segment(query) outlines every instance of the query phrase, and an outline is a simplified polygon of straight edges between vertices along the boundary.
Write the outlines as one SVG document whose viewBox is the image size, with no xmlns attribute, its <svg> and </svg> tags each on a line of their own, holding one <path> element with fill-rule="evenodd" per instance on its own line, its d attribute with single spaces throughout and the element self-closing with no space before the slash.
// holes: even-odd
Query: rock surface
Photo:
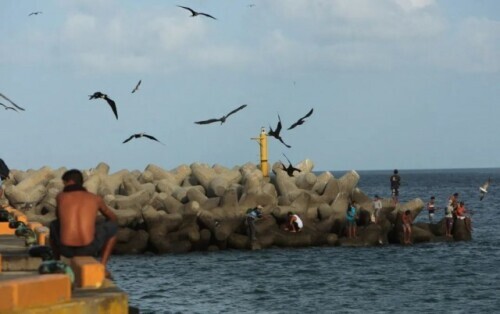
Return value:
<svg viewBox="0 0 500 314">
<path fill-rule="evenodd" d="M 390 199 L 383 200 L 382 214 L 376 225 L 370 219 L 373 209 L 372 200 L 357 187 L 360 177 L 356 171 L 350 171 L 336 179 L 330 172 L 316 173 L 312 172 L 314 165 L 311 160 L 304 160 L 295 167 L 302 169 L 291 177 L 276 163 L 273 167 L 274 176 L 265 179 L 256 165 L 249 163 L 239 167 L 227 168 L 220 165 L 211 166 L 200 163 L 180 166 L 169 171 L 155 165 L 148 165 L 143 172 L 123 170 L 109 174 L 110 167 L 103 162 L 89 170 L 83 169 L 85 186 L 89 191 L 102 196 L 107 205 L 117 214 L 119 227 L 118 239 L 114 254 L 139 254 L 149 250 L 158 253 L 181 253 L 195 250 L 212 251 L 230 248 L 237 249 L 262 249 L 274 246 L 283 247 L 328 246 L 374 246 L 401 242 L 402 234 L 401 213 L 409 208 L 414 219 L 424 207 L 422 200 L 416 199 L 395 205 Z M 56 205 L 55 198 L 63 186 L 60 177 L 67 168 L 52 169 L 47 166 L 37 170 L 12 170 L 12 177 L 5 181 L 3 201 L 25 212 L 31 221 L 39 221 L 46 226 L 55 218 Z M 444 221 L 433 224 L 420 223 L 413 226 L 412 241 L 416 243 L 440 241 L 444 240 L 467 241 L 472 239 L 470 220 L 459 220 L 454 223 L 453 238 L 444 238 Z M 346 238 L 346 209 L 349 201 L 355 201 L 359 217 L 357 237 L 353 239 Z M 257 241 L 251 241 L 247 234 L 246 210 L 259 204 L 263 206 L 264 217 L 255 222 Z M 287 215 L 291 210 L 304 221 L 304 228 L 297 234 L 285 230 Z"/>
</svg>

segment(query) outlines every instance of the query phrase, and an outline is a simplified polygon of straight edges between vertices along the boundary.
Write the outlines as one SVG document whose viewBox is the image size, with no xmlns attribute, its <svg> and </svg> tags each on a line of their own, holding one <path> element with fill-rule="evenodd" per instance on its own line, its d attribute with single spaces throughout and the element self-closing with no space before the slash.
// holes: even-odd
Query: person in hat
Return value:
<svg viewBox="0 0 500 314">
<path fill-rule="evenodd" d="M 263 213 L 262 212 L 263 208 L 260 204 L 256 206 L 256 207 L 248 209 L 246 215 L 247 230 L 247 234 L 250 238 L 251 241 L 255 241 L 257 240 L 256 236 L 255 225 L 255 221 L 263 217 Z"/>
</svg>

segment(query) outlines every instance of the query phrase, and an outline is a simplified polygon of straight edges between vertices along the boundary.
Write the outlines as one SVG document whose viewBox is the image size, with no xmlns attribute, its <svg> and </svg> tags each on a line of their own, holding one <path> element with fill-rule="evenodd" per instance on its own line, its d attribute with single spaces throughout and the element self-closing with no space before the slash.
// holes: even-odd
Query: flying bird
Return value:
<svg viewBox="0 0 500 314">
<path fill-rule="evenodd" d="M 215 20 L 217 20 L 216 18 L 208 14 L 200 12 L 197 12 L 192 9 L 188 7 L 177 5 L 179 7 L 187 10 L 191 12 L 191 17 L 196 17 L 194 16 L 202 15 L 211 18 Z"/>
<path fill-rule="evenodd" d="M 305 116 L 301 118 L 289 127 L 288 130 L 290 130 L 294 128 L 299 125 L 302 125 L 305 121 L 305 119 L 311 116 L 313 112 L 313 109 L 311 109 Z"/>
<path fill-rule="evenodd" d="M 15 107 L 20 110 L 25 111 L 25 109 L 17 105 L 12 101 L 4 95 L 0 93 L 0 97 L 4 98 L 6 100 Z"/>
<path fill-rule="evenodd" d="M 2 103 L 0 103 L 0 105 L 4 107 L 6 111 L 7 110 L 13 110 L 17 112 L 17 109 L 13 107 L 10 107 Z"/>
<path fill-rule="evenodd" d="M 138 138 L 145 137 L 152 140 L 156 141 L 164 145 L 164 144 L 157 139 L 153 136 L 149 135 L 145 133 L 138 133 L 130 136 L 130 137 L 123 141 L 123 143 L 127 143 L 128 142 L 134 138 Z"/>
<path fill-rule="evenodd" d="M 279 121 L 275 130 L 273 131 L 270 125 L 268 135 L 276 138 L 277 139 L 288 148 L 291 148 L 291 146 L 286 144 L 283 140 L 280 135 L 280 132 L 282 128 L 282 125 L 281 120 L 279 114 L 278 115 Z"/>
<path fill-rule="evenodd" d="M 226 120 L 229 116 L 246 107 L 248 105 L 244 104 L 230 112 L 226 115 L 220 118 L 216 119 L 212 119 L 201 121 L 194 122 L 194 123 L 202 125 L 203 124 L 207 124 L 215 122 L 220 122 L 221 124 L 222 125 Z"/>
<path fill-rule="evenodd" d="M 488 188 L 491 182 L 491 178 L 489 177 L 487 181 L 479 188 L 480 192 L 480 201 L 482 201 L 482 200 L 487 192 L 488 192 Z"/>
<path fill-rule="evenodd" d="M 131 93 L 135 93 L 139 88 L 139 87 L 141 84 L 142 80 L 139 80 L 139 81 L 134 88 Z"/>
<path fill-rule="evenodd" d="M 283 170 L 287 172 L 288 176 L 293 177 L 293 172 L 296 171 L 301 172 L 301 170 L 297 168 L 293 167 L 293 166 L 287 156 L 283 153 L 284 156 L 287 160 L 289 164 L 289 166 L 287 167 L 282 163 L 281 162 L 282 168 Z"/>
<path fill-rule="evenodd" d="M 89 100 L 100 98 L 105 99 L 113 111 L 114 115 L 115 115 L 116 119 L 118 119 L 118 115 L 116 105 L 114 101 L 107 96 L 107 95 L 100 92 L 95 92 L 93 95 L 89 95 Z"/>
<path fill-rule="evenodd" d="M 37 12 L 33 12 L 28 15 L 29 16 L 41 14 L 43 13 L 40 11 L 35 11 Z"/>
<path fill-rule="evenodd" d="M 255 7 L 255 4 L 248 4 L 250 5 L 246 5 L 249 7 Z"/>
</svg>

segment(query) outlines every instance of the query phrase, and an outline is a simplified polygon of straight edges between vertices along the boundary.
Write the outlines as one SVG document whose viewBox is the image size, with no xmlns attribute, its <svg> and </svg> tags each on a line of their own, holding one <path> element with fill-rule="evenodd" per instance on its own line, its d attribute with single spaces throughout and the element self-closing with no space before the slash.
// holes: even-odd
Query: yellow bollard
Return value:
<svg viewBox="0 0 500 314">
<path fill-rule="evenodd" d="M 267 135 L 266 131 L 264 127 L 262 127 L 261 130 L 260 136 L 257 138 L 251 138 L 252 140 L 256 140 L 259 142 L 260 150 L 260 162 L 261 170 L 263 174 L 263 177 L 269 177 L 268 155 L 267 140 Z"/>
<path fill-rule="evenodd" d="M 261 170 L 263 174 L 264 178 L 269 176 L 268 156 L 267 135 L 265 129 L 266 128 L 261 128 L 260 139 L 259 137 L 260 143 L 260 154 Z"/>
</svg>

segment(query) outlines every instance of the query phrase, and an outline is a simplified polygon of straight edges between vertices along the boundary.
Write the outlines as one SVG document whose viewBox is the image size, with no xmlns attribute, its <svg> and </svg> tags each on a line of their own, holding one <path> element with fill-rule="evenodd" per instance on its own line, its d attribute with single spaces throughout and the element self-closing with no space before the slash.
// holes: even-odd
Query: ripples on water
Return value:
<svg viewBox="0 0 500 314">
<path fill-rule="evenodd" d="M 270 249 L 258 251 L 239 251 L 231 250 L 209 253 L 196 252 L 182 255 L 113 256 L 109 265 L 118 285 L 129 293 L 130 304 L 140 308 L 142 313 L 353 313 L 361 312 L 376 313 L 420 312 L 425 313 L 500 313 L 500 270 L 499 234 L 494 224 L 499 221 L 500 193 L 495 192 L 494 182 L 482 203 L 478 199 L 478 188 L 491 174 L 493 182 L 500 178 L 500 170 L 481 169 L 431 172 L 401 172 L 403 181 L 408 182 L 401 189 L 403 201 L 418 197 L 426 201 L 431 194 L 436 196 L 438 206 L 442 207 L 447 197 L 456 191 L 460 193 L 467 206 L 474 211 L 473 222 L 474 228 L 473 241 L 460 243 L 432 243 L 404 247 L 393 245 L 382 247 L 360 248 L 321 247 L 298 249 Z M 361 172 L 360 188 L 370 196 L 376 193 L 387 197 L 389 179 L 387 173 Z M 427 221 L 427 217 L 423 211 L 416 220 Z M 437 218 L 442 218 L 442 211 L 438 211 Z"/>
</svg>

